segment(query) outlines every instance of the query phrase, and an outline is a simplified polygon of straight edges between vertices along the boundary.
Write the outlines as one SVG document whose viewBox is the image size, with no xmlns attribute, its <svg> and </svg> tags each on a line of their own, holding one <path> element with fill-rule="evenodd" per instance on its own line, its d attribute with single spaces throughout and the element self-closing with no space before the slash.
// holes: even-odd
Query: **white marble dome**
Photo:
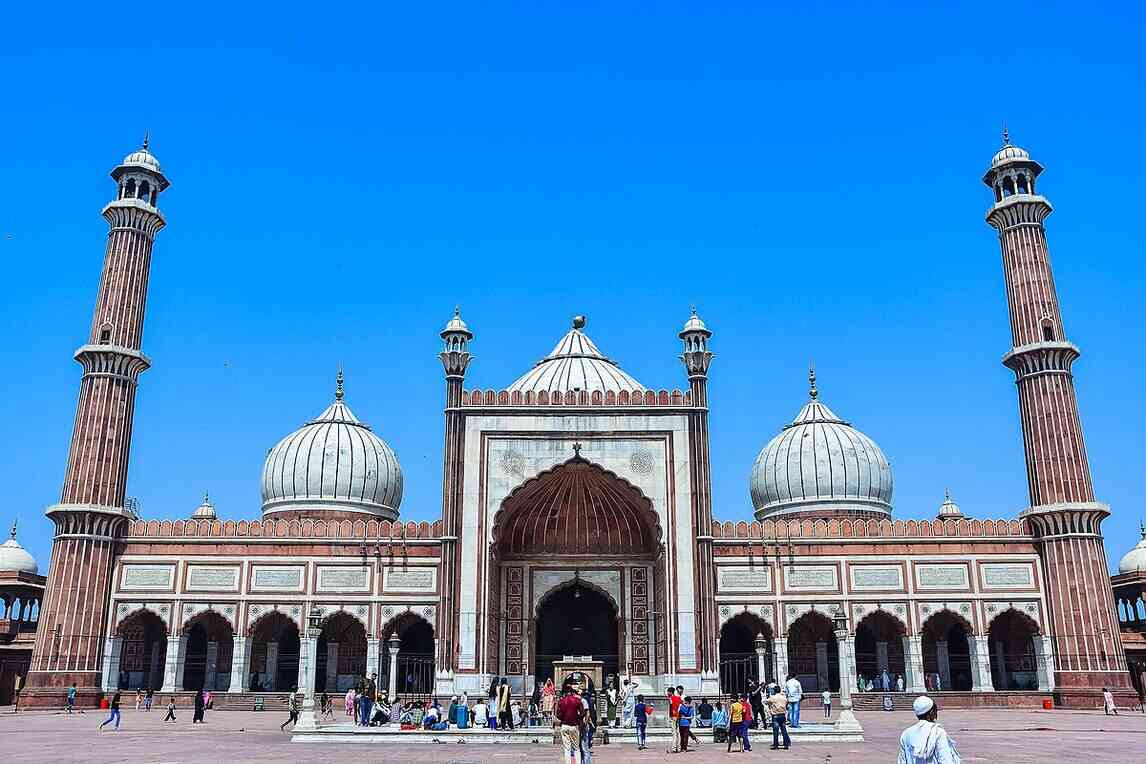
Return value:
<svg viewBox="0 0 1146 764">
<path fill-rule="evenodd" d="M 1008 141 L 993 157 L 991 161 L 991 168 L 995 168 L 1004 163 L 1015 160 L 1030 160 L 1030 155 L 1026 150 L 1020 147 L 1010 144 Z"/>
<path fill-rule="evenodd" d="M 795 419 L 767 444 L 757 457 L 750 478 L 750 491 L 757 519 L 794 514 L 827 516 L 864 514 L 890 516 L 892 509 L 892 476 L 890 466 L 883 452 L 873 440 L 838 417 L 819 400 L 813 374 L 810 401 L 803 407 Z"/>
<path fill-rule="evenodd" d="M 587 319 L 580 315 L 573 318 L 572 327 L 560 340 L 549 355 L 539 361 L 532 369 L 521 376 L 508 388 L 508 392 L 559 392 L 564 393 L 574 391 L 613 393 L 640 391 L 647 389 L 619 367 L 616 362 L 604 356 L 595 344 L 583 331 Z"/>
<path fill-rule="evenodd" d="M 282 515 L 320 517 L 372 516 L 392 520 L 398 519 L 403 492 L 403 475 L 394 451 L 366 425 L 358 420 L 343 400 L 342 375 L 340 371 L 335 401 L 316 418 L 282 440 L 268 452 L 262 475 L 262 512 L 269 516 Z"/>
<path fill-rule="evenodd" d="M 1140 526 L 1140 530 L 1142 538 L 1136 546 L 1123 556 L 1119 563 L 1119 574 L 1142 572 L 1146 573 L 1146 526 Z"/>
<path fill-rule="evenodd" d="M 37 574 L 38 570 L 37 563 L 34 557 L 23 548 L 16 539 L 16 524 L 13 523 L 10 538 L 0 545 L 0 572 L 19 572 Z"/>
</svg>

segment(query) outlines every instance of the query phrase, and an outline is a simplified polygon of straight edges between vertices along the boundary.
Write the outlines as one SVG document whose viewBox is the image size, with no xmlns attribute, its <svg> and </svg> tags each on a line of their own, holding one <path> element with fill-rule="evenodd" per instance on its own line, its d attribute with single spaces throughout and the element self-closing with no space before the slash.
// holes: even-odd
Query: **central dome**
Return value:
<svg viewBox="0 0 1146 764">
<path fill-rule="evenodd" d="M 809 401 L 790 424 L 767 444 L 755 461 L 750 480 L 750 490 L 756 518 L 797 515 L 806 516 L 862 515 L 887 516 L 891 515 L 892 477 L 889 463 L 880 448 L 867 436 L 839 418 L 818 399 L 814 373 L 810 373 L 811 388 Z"/>
<path fill-rule="evenodd" d="M 374 516 L 391 520 L 397 520 L 403 492 L 403 476 L 396 456 L 390 447 L 354 415 L 343 400 L 342 374 L 340 370 L 334 402 L 316 418 L 283 439 L 268 452 L 262 475 L 262 508 L 264 515 L 325 518 Z"/>
<path fill-rule="evenodd" d="M 508 388 L 508 392 L 569 392 L 573 391 L 602 392 L 645 391 L 645 387 L 619 367 L 616 362 L 604 356 L 590 338 L 582 331 L 587 321 L 584 316 L 575 316 L 571 328 L 560 340 L 549 355 L 539 361 L 531 370 L 520 377 Z"/>
</svg>

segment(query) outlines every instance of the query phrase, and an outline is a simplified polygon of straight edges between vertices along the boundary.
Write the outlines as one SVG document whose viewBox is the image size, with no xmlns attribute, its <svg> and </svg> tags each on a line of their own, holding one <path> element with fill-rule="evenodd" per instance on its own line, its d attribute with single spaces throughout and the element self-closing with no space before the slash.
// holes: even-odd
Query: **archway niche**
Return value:
<svg viewBox="0 0 1146 764">
<path fill-rule="evenodd" d="M 726 694 L 747 692 L 749 685 L 762 681 L 769 682 L 776 680 L 773 650 L 773 632 L 771 626 L 757 615 L 745 611 L 732 618 L 721 627 L 719 642 L 720 665 L 719 670 L 721 691 Z M 761 634 L 765 640 L 764 677 L 759 674 L 759 657 L 756 652 L 756 640 Z"/>
<path fill-rule="evenodd" d="M 234 632 L 229 622 L 215 611 L 208 611 L 195 616 L 183 629 L 186 640 L 184 669 L 181 685 L 184 690 L 229 690 L 232 661 Z"/>
<path fill-rule="evenodd" d="M 300 650 L 300 638 L 298 626 L 294 621 L 279 611 L 272 611 L 259 619 L 251 630 L 251 675 L 249 679 L 251 691 L 260 692 L 288 691 L 297 688 Z"/>
<path fill-rule="evenodd" d="M 897 677 L 906 676 L 906 668 L 902 637 L 907 633 L 903 622 L 883 610 L 876 610 L 863 618 L 855 629 L 855 667 L 858 677 L 865 682 L 861 686 L 866 687 L 867 680 L 871 680 L 875 689 L 894 690 Z"/>
<path fill-rule="evenodd" d="M 337 612 L 324 621 L 317 643 L 316 675 L 315 684 L 317 692 L 343 693 L 362 679 L 367 672 L 377 673 L 377 667 L 366 668 L 367 642 L 366 632 L 362 622 L 345 612 Z"/>
<path fill-rule="evenodd" d="M 788 671 L 799 679 L 806 693 L 826 689 L 839 691 L 839 653 L 832 622 L 825 614 L 813 611 L 803 614 L 789 627 L 787 643 L 788 655 Z"/>
<path fill-rule="evenodd" d="M 993 620 L 988 630 L 988 645 L 993 685 L 996 690 L 1037 690 L 1039 685 L 1037 658 L 1033 639 L 1040 633 L 1037 624 L 1027 616 L 1014 610 L 1006 610 Z"/>
<path fill-rule="evenodd" d="M 121 640 L 117 687 L 121 689 L 159 689 L 163 686 L 167 640 L 167 627 L 157 614 L 147 610 L 139 610 L 125 618 L 119 626 L 118 635 Z"/>
<path fill-rule="evenodd" d="M 435 673 L 435 640 L 433 626 L 421 616 L 412 612 L 407 612 L 397 617 L 384 628 L 382 640 L 383 649 L 388 652 L 382 663 L 382 669 L 379 673 L 383 687 L 389 687 L 390 662 L 388 653 L 390 637 L 396 633 L 399 638 L 396 689 L 398 693 L 407 697 L 428 695 L 433 692 Z"/>
<path fill-rule="evenodd" d="M 973 681 L 969 642 L 972 633 L 971 624 L 951 611 L 942 610 L 929 617 L 922 627 L 922 639 L 923 664 L 926 688 L 930 691 L 970 691 Z"/>
<path fill-rule="evenodd" d="M 620 627 L 616 609 L 610 597 L 599 589 L 579 580 L 552 590 L 542 599 L 537 608 L 534 653 L 534 678 L 539 684 L 552 677 L 557 682 L 562 678 L 554 676 L 553 663 L 568 655 L 590 656 L 603 662 L 603 676 L 617 675 L 621 666 Z"/>
</svg>

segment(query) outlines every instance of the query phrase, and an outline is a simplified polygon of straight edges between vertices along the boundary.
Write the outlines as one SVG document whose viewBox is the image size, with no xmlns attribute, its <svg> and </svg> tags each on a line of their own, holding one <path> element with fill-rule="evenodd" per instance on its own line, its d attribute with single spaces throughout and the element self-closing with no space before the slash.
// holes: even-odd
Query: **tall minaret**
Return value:
<svg viewBox="0 0 1146 764">
<path fill-rule="evenodd" d="M 101 280 L 88 341 L 74 353 L 83 370 L 68 463 L 60 502 L 46 510 L 56 527 L 46 592 L 28 678 L 29 702 L 34 703 L 42 692 L 45 700 L 58 705 L 58 689 L 76 682 L 83 702 L 98 702 L 115 545 L 132 514 L 124 507 L 137 378 L 151 364 L 141 348 L 151 255 L 155 235 L 166 223 L 157 206 L 158 197 L 169 185 L 145 138 L 141 149 L 128 155 L 110 174 L 117 184 L 116 198 L 104 207 L 102 214 L 110 226 Z"/>
<path fill-rule="evenodd" d="M 713 555 L 711 475 L 708 422 L 707 377 L 713 354 L 707 345 L 712 335 L 694 309 L 678 335 L 683 344 L 682 360 L 688 374 L 691 405 L 689 416 L 690 480 L 693 487 L 692 504 L 696 534 L 696 576 L 695 587 L 698 611 L 697 646 L 703 683 L 711 681 L 711 686 L 701 687 L 706 692 L 719 690 L 717 640 L 719 628 L 715 600 L 715 571 Z"/>
<path fill-rule="evenodd" d="M 1023 512 L 1039 541 L 1050 613 L 1050 631 L 1054 640 L 1055 681 L 1063 703 L 1089 705 L 1102 687 L 1123 688 L 1129 683 L 1100 528 L 1109 508 L 1095 501 L 1071 369 L 1081 352 L 1067 339 L 1050 263 L 1043 220 L 1053 211 L 1048 200 L 1036 192 L 1036 180 L 1044 168 L 1024 150 L 1012 144 L 1004 128 L 1002 146 L 982 180 L 994 191 L 995 202 L 985 218 L 999 233 L 1012 332 L 1013 347 L 1002 360 L 1016 375 L 1031 506 Z"/>
<path fill-rule="evenodd" d="M 455 307 L 455 313 L 440 334 L 445 344 L 439 357 L 443 364 L 446 380 L 445 430 L 443 474 L 443 526 L 441 540 L 441 606 L 439 610 L 437 667 L 439 671 L 455 669 L 457 660 L 456 642 L 459 629 L 457 595 L 461 591 L 460 548 L 458 542 L 461 532 L 464 461 L 464 416 L 462 410 L 462 393 L 465 374 L 472 357 L 468 350 L 468 344 L 474 336 L 460 316 L 460 309 Z"/>
</svg>

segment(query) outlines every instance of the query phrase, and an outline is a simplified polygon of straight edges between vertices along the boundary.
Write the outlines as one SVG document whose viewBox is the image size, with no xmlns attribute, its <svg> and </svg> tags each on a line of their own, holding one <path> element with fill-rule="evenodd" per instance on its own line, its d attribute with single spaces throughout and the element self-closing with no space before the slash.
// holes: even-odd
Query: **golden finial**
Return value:
<svg viewBox="0 0 1146 764">
<path fill-rule="evenodd" d="M 816 383 L 816 378 L 814 368 L 814 362 L 810 361 L 809 364 L 809 372 L 808 377 L 810 385 L 810 392 L 809 392 L 811 399 L 815 400 L 817 398 L 818 394 Z"/>
<path fill-rule="evenodd" d="M 343 400 L 344 394 L 343 383 L 344 385 L 344 376 L 342 364 L 340 363 L 338 367 L 338 370 L 336 378 L 336 388 L 335 399 L 339 401 Z"/>
</svg>

